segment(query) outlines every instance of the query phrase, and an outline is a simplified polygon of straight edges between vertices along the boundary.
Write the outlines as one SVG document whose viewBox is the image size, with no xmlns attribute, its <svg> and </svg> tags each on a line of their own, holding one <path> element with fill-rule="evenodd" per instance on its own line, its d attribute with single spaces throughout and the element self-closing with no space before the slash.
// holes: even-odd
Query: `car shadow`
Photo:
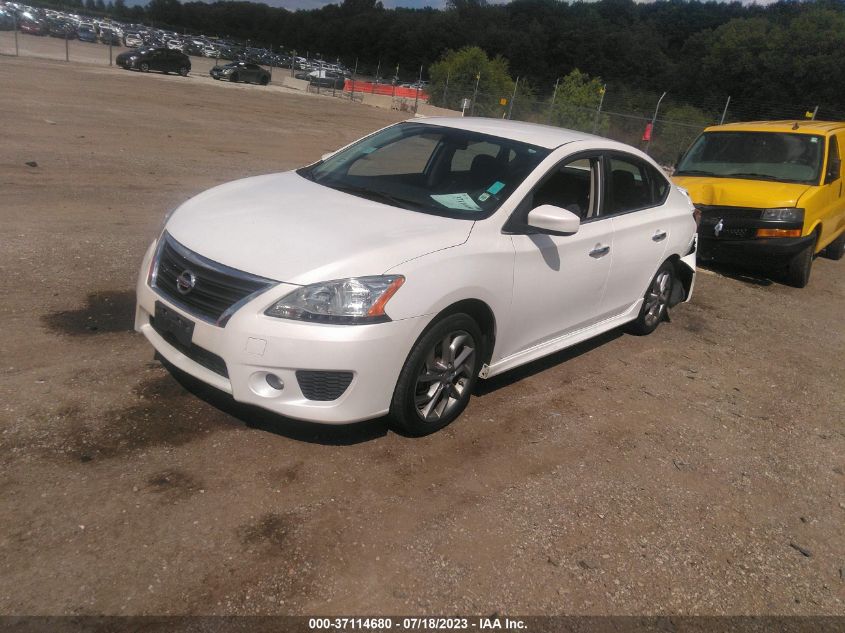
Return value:
<svg viewBox="0 0 845 633">
<path fill-rule="evenodd" d="M 206 384 L 178 368 L 159 355 L 158 359 L 176 381 L 185 389 L 195 396 L 224 413 L 242 422 L 245 426 L 298 441 L 331 446 L 347 446 L 365 442 L 387 435 L 388 426 L 386 417 L 356 423 L 336 425 L 307 422 L 288 418 L 259 407 L 238 402 L 230 395 Z"/>
<path fill-rule="evenodd" d="M 626 333 L 620 328 L 616 328 L 581 343 L 515 368 L 489 379 L 478 381 L 473 392 L 474 396 L 482 397 L 490 393 L 511 385 L 573 359 L 621 337 Z"/>
<path fill-rule="evenodd" d="M 772 285 L 778 280 L 767 275 L 765 271 L 752 268 L 713 262 L 698 262 L 697 266 L 715 273 L 722 276 L 749 284 L 754 285 L 767 287 Z"/>
</svg>

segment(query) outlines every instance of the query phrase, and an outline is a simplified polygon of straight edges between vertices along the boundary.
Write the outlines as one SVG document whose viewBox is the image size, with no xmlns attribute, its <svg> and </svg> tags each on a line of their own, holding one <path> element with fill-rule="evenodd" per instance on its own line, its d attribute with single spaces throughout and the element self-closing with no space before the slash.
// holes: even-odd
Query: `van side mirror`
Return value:
<svg viewBox="0 0 845 633">
<path fill-rule="evenodd" d="M 828 162 L 828 167 L 825 178 L 825 185 L 836 181 L 840 177 L 841 169 L 841 159 L 837 158 L 830 158 Z"/>
<path fill-rule="evenodd" d="M 539 232 L 554 235 L 570 235 L 576 233 L 580 226 L 580 217 L 571 211 L 564 208 L 558 207 L 551 205 L 545 204 L 537 207 L 530 211 L 526 220 L 526 224 L 531 228 L 535 229 Z"/>
</svg>

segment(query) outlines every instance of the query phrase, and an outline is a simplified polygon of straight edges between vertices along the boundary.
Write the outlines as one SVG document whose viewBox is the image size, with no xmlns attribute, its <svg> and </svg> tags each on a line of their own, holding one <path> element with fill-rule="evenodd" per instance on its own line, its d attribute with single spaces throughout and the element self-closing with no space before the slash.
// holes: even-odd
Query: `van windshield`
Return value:
<svg viewBox="0 0 845 633">
<path fill-rule="evenodd" d="M 463 219 L 475 220 L 487 217 L 497 209 L 549 153 L 548 149 L 504 138 L 451 127 L 417 123 L 403 123 L 386 129 L 360 141 L 309 168 L 301 169 L 297 173 L 319 184 L 351 194 L 405 209 Z"/>
<path fill-rule="evenodd" d="M 698 176 L 766 180 L 807 184 L 818 184 L 821 175 L 824 151 L 824 137 L 816 135 L 766 132 L 704 132 L 694 143 L 679 163 L 675 176 Z"/>
</svg>

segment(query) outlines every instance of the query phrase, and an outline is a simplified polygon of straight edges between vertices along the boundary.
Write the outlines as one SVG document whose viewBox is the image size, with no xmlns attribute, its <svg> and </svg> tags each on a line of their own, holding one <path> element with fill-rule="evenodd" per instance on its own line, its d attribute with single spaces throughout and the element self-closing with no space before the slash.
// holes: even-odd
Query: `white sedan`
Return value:
<svg viewBox="0 0 845 633">
<path fill-rule="evenodd" d="M 653 332 L 673 305 L 690 299 L 695 277 L 696 223 L 693 206 L 684 191 L 671 184 L 653 160 L 630 146 L 578 132 L 526 123 L 478 118 L 427 118 L 396 124 L 366 137 L 300 170 L 233 181 L 202 193 L 177 208 L 145 255 L 137 286 L 136 327 L 169 363 L 242 401 L 294 418 L 332 424 L 355 422 L 388 414 L 405 432 L 422 435 L 446 426 L 465 409 L 478 379 L 488 378 L 623 325 L 636 335 Z"/>
</svg>

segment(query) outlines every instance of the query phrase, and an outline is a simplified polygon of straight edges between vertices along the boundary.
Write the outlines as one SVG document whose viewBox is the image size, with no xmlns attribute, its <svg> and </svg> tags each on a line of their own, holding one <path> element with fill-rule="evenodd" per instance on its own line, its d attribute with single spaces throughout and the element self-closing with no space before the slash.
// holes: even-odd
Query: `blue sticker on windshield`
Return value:
<svg viewBox="0 0 845 633">
<path fill-rule="evenodd" d="M 491 194 L 495 195 L 501 191 L 505 186 L 505 184 L 499 181 L 496 181 L 486 190 Z"/>
</svg>

